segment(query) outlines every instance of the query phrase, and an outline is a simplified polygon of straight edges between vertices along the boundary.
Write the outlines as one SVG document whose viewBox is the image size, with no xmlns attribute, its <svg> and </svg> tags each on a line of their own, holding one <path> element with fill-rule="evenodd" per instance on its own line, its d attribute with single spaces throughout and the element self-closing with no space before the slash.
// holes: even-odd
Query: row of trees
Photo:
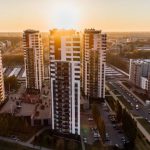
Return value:
<svg viewBox="0 0 150 150">
<path fill-rule="evenodd" d="M 10 114 L 0 114 L 0 135 L 3 136 L 9 136 L 15 133 L 19 134 L 23 133 L 21 134 L 27 133 L 27 134 L 31 132 L 33 130 L 30 125 L 27 121 L 27 120 L 22 117 L 17 117 L 13 116 Z"/>
<path fill-rule="evenodd" d="M 72 139 L 70 139 L 70 140 L 59 137 L 52 135 L 52 137 L 49 133 L 49 131 L 50 130 L 46 131 L 38 136 L 35 136 L 33 144 L 49 148 L 51 149 L 52 147 L 52 149 L 61 150 L 59 149 L 64 150 L 80 150 L 82 149 L 81 146 L 80 142 L 75 141 Z"/>
<path fill-rule="evenodd" d="M 104 142 L 106 138 L 106 131 L 105 124 L 103 118 L 102 118 L 99 110 L 97 105 L 95 104 L 96 103 L 92 104 L 92 112 L 94 120 L 97 126 L 99 132 L 101 136 L 102 141 Z"/>
<path fill-rule="evenodd" d="M 119 69 L 126 71 L 124 72 L 129 72 L 129 67 L 127 62 L 122 58 L 118 55 L 108 52 L 107 55 L 107 59 L 106 60 L 108 64 L 111 64 L 117 67 L 117 68 L 121 68 Z"/>
<path fill-rule="evenodd" d="M 134 50 L 133 52 L 129 52 L 124 54 L 125 57 L 129 59 L 150 59 L 150 51 L 138 51 Z"/>
<path fill-rule="evenodd" d="M 9 91 L 13 90 L 17 90 L 19 88 L 19 84 L 17 78 L 14 76 L 8 77 L 4 76 L 4 82 L 5 90 L 7 91 L 11 90 Z"/>
<path fill-rule="evenodd" d="M 116 113 L 117 121 L 123 124 L 122 125 L 124 131 L 126 135 L 133 144 L 135 140 L 137 135 L 137 125 L 135 121 L 128 112 L 124 109 L 123 110 L 119 102 L 117 100 L 116 107 Z"/>
<path fill-rule="evenodd" d="M 3 55 L 2 57 L 2 61 L 5 67 L 6 64 L 6 66 L 19 65 L 23 65 L 24 63 L 24 56 L 22 55 Z"/>
</svg>

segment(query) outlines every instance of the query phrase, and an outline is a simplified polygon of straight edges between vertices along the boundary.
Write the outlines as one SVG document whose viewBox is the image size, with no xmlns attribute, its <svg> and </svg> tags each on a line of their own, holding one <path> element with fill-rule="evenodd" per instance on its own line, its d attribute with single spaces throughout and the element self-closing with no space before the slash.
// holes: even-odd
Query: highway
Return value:
<svg viewBox="0 0 150 150">
<path fill-rule="evenodd" d="M 124 101 L 125 100 L 131 105 L 132 109 L 133 110 L 129 110 L 133 113 L 132 114 L 143 117 L 144 118 L 148 121 L 150 122 L 150 120 L 149 107 L 147 106 L 142 105 L 138 100 L 132 93 L 132 92 L 127 91 L 122 85 L 116 82 L 108 82 L 124 97 Z M 138 111 L 137 109 L 136 111 L 136 105 L 140 106 L 139 107 Z"/>
</svg>

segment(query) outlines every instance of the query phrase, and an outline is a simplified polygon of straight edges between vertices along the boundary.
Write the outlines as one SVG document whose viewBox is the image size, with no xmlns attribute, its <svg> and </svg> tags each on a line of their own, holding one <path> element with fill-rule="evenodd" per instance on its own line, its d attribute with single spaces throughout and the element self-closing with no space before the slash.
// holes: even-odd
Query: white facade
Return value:
<svg viewBox="0 0 150 150">
<path fill-rule="evenodd" d="M 99 30 L 91 29 L 87 29 L 84 31 L 83 42 L 83 57 L 82 61 L 83 66 L 82 71 L 82 85 L 83 91 L 86 96 L 88 96 L 96 98 L 105 98 L 105 75 L 106 57 L 106 50 L 107 46 L 106 41 L 107 41 L 106 36 L 107 35 L 100 32 L 102 31 Z"/>
<path fill-rule="evenodd" d="M 141 88 L 146 90 L 148 92 L 149 98 L 150 96 L 150 59 L 130 59 L 130 63 L 129 76 L 130 81 L 137 86 L 141 87 Z"/>
<path fill-rule="evenodd" d="M 3 72 L 2 58 L 1 53 L 1 49 L 0 51 L 0 103 L 4 101 L 5 97 L 5 92 L 4 85 Z"/>
<path fill-rule="evenodd" d="M 148 78 L 144 77 L 141 77 L 141 88 L 145 90 L 148 90 Z"/>
<path fill-rule="evenodd" d="M 23 36 L 23 40 L 24 58 L 25 65 L 26 79 L 26 88 L 29 89 L 41 90 L 42 86 L 42 84 L 44 76 L 43 55 L 43 49 L 41 35 L 39 32 L 40 31 L 30 30 L 25 30 Z"/>
<path fill-rule="evenodd" d="M 52 129 L 56 130 L 63 133 L 69 133 L 76 134 L 80 135 L 80 35 L 73 30 L 56 30 L 56 29 L 50 31 L 50 78 L 51 88 L 52 110 Z"/>
</svg>

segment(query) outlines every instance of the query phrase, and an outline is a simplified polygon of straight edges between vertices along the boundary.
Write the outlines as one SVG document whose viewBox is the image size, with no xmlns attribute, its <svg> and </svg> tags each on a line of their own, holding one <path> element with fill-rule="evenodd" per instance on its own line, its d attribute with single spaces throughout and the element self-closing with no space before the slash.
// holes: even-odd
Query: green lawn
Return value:
<svg viewBox="0 0 150 150">
<path fill-rule="evenodd" d="M 133 150 L 149 150 L 150 149 L 150 145 L 143 136 L 141 132 L 138 130 L 137 139 L 136 137 L 135 144 L 135 149 Z"/>
<path fill-rule="evenodd" d="M 28 148 L 20 145 L 7 142 L 1 141 L 0 142 L 0 150 L 36 150 L 34 149 Z"/>
<path fill-rule="evenodd" d="M 147 122 L 144 118 L 140 118 L 139 120 L 138 118 L 139 123 L 147 130 L 147 133 L 148 131 L 150 135 L 150 123 Z"/>
</svg>

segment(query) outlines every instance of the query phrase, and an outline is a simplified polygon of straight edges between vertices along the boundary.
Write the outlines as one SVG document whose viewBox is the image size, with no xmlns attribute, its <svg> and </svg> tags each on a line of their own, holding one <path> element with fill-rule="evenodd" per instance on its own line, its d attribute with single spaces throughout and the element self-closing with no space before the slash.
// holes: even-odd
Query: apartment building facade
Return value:
<svg viewBox="0 0 150 150">
<path fill-rule="evenodd" d="M 25 30 L 23 34 L 23 41 L 24 59 L 26 75 L 26 87 L 29 91 L 32 90 L 36 90 L 41 91 L 43 81 L 44 77 L 44 71 L 43 54 L 43 49 L 41 35 L 39 31 L 33 30 Z"/>
<path fill-rule="evenodd" d="M 82 63 L 82 89 L 84 94 L 89 97 L 98 98 L 102 99 L 105 98 L 105 75 L 106 57 L 107 42 L 107 38 L 106 34 L 102 33 L 101 30 L 89 29 L 85 29 L 83 37 L 83 44 Z"/>
<path fill-rule="evenodd" d="M 65 134 L 76 134 L 80 135 L 80 45 L 80 34 L 78 33 L 74 30 L 61 30 L 53 29 L 55 30 L 50 30 L 50 77 L 51 91 L 52 113 L 52 129 Z"/>
<path fill-rule="evenodd" d="M 129 80 L 135 85 L 139 87 L 140 87 L 145 90 L 149 93 L 150 93 L 150 59 L 130 59 L 129 77 Z M 150 94 L 149 95 L 150 97 Z"/>
<path fill-rule="evenodd" d="M 2 58 L 1 53 L 1 49 L 0 52 L 0 105 L 5 99 L 5 93 L 4 84 L 3 71 Z"/>
</svg>

